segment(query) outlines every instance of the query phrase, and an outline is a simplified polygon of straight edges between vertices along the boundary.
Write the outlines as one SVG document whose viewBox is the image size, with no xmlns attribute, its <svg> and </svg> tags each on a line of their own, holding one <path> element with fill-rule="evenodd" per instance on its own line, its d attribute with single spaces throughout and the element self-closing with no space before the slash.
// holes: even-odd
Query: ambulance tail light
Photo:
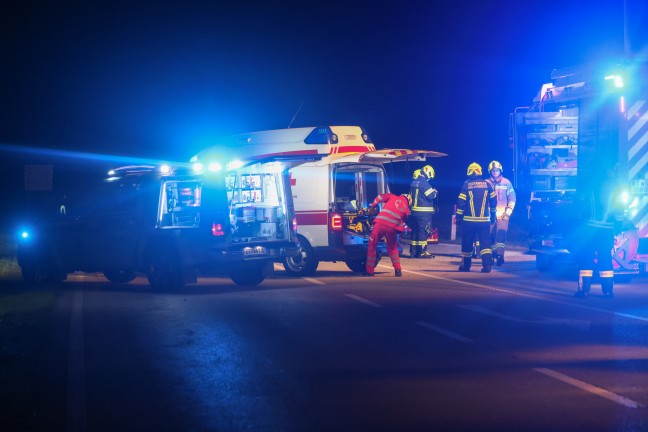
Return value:
<svg viewBox="0 0 648 432">
<path fill-rule="evenodd" d="M 330 229 L 333 231 L 341 231 L 342 229 L 342 216 L 338 213 L 332 213 L 330 216 Z"/>
<path fill-rule="evenodd" d="M 297 218 L 295 217 L 293 217 L 292 222 L 293 233 L 296 235 L 297 233 L 298 225 Z"/>
<path fill-rule="evenodd" d="M 212 229 L 211 227 L 212 235 L 216 237 L 224 236 L 225 234 L 224 230 L 223 229 L 223 225 L 219 223 L 212 223 Z"/>
</svg>

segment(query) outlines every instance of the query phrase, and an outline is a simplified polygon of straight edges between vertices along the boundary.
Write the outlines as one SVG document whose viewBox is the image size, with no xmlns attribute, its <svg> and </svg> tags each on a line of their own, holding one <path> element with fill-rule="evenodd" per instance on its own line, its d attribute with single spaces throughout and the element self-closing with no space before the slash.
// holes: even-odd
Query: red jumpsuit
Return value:
<svg viewBox="0 0 648 432">
<path fill-rule="evenodd" d="M 406 226 L 404 221 L 410 213 L 409 202 L 405 196 L 386 193 L 380 195 L 372 202 L 371 207 L 375 207 L 380 203 L 384 203 L 383 208 L 374 220 L 374 224 L 372 230 L 369 241 L 366 264 L 366 270 L 367 274 L 373 274 L 376 264 L 376 252 L 379 241 L 384 237 L 386 238 L 387 248 L 388 254 L 395 270 L 402 270 L 398 249 L 397 240 L 398 234 L 404 232 Z"/>
</svg>

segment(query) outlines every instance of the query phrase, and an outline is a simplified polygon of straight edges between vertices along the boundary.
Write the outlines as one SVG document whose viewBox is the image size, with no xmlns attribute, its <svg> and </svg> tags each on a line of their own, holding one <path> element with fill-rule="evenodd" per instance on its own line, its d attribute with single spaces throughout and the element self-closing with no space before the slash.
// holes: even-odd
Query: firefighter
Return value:
<svg viewBox="0 0 648 432">
<path fill-rule="evenodd" d="M 374 208 L 383 202 L 383 207 L 376 217 L 375 217 L 369 241 L 366 263 L 366 271 L 365 276 L 374 276 L 374 271 L 376 264 L 376 252 L 379 241 L 384 237 L 387 244 L 387 251 L 395 271 L 395 277 L 402 277 L 402 270 L 398 248 L 398 234 L 407 230 L 407 226 L 404 221 L 410 213 L 410 207 L 412 200 L 410 194 L 400 195 L 388 193 L 377 196 L 370 206 Z"/>
<path fill-rule="evenodd" d="M 467 179 L 463 185 L 457 201 L 456 222 L 463 225 L 461 248 L 462 263 L 459 268 L 459 272 L 469 272 L 471 267 L 473 245 L 475 240 L 480 241 L 480 254 L 482 261 L 481 273 L 490 273 L 492 265 L 492 253 L 490 245 L 490 226 L 496 222 L 496 214 L 497 200 L 495 192 L 490 183 L 483 179 L 481 165 L 472 162 L 467 169 Z"/>
<path fill-rule="evenodd" d="M 588 188 L 577 197 L 577 215 L 579 219 L 572 248 L 576 253 L 579 265 L 579 275 L 576 298 L 586 298 L 590 291 L 596 268 L 604 297 L 610 298 L 614 297 L 614 274 L 612 260 L 612 250 L 614 246 L 614 236 L 615 230 L 619 230 L 624 219 L 623 209 L 618 201 L 620 194 L 617 193 L 620 187 L 616 177 L 621 174 L 618 165 L 614 172 L 602 181 L 593 178 Z"/>
<path fill-rule="evenodd" d="M 432 218 L 437 209 L 436 200 L 438 193 L 436 189 L 431 186 L 430 182 L 435 176 L 434 170 L 431 165 L 426 165 L 422 169 L 418 169 L 413 172 L 413 179 L 410 186 L 410 193 L 412 200 L 411 216 L 409 222 L 412 229 L 410 247 L 410 257 L 413 258 L 435 258 L 427 249 L 429 235 L 432 231 Z"/>
<path fill-rule="evenodd" d="M 494 160 L 489 163 L 488 168 L 490 176 L 487 180 L 494 189 L 497 196 L 497 219 L 495 224 L 491 225 L 490 239 L 493 251 L 493 260 L 497 266 L 501 266 L 505 262 L 504 258 L 506 238 L 509 226 L 509 221 L 516 203 L 516 194 L 512 184 L 509 180 L 502 175 L 503 168 L 500 162 Z"/>
</svg>

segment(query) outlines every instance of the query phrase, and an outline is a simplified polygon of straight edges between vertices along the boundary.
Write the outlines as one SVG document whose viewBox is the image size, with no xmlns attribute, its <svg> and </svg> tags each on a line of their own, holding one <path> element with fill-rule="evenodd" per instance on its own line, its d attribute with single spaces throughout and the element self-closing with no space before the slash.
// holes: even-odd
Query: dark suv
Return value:
<svg viewBox="0 0 648 432">
<path fill-rule="evenodd" d="M 59 282 L 72 272 L 102 272 L 109 281 L 120 283 L 130 282 L 139 273 L 145 273 L 151 286 L 157 289 L 175 289 L 197 281 L 197 275 L 227 275 L 238 285 L 257 285 L 273 270 L 273 263 L 297 254 L 294 212 L 287 169 L 277 169 L 277 164 L 252 163 L 228 172 L 211 168 L 199 172 L 190 167 L 174 168 L 167 165 L 155 166 L 129 166 L 109 171 L 109 177 L 67 207 L 65 213 L 36 225 L 33 229 L 23 231 L 16 256 L 25 280 Z M 252 194 L 251 198 L 243 203 L 238 194 Z"/>
</svg>

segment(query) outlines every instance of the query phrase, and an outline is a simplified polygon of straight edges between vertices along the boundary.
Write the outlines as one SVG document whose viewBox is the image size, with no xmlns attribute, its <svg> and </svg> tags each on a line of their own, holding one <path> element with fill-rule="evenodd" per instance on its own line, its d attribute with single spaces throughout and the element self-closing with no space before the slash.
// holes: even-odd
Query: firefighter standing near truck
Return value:
<svg viewBox="0 0 648 432">
<path fill-rule="evenodd" d="M 368 247 L 366 263 L 366 271 L 365 276 L 374 276 L 374 272 L 376 264 L 376 256 L 377 246 L 380 240 L 384 237 L 386 240 L 387 251 L 395 271 L 395 277 L 402 277 L 402 270 L 398 248 L 398 234 L 403 233 L 407 228 L 405 221 L 410 212 L 411 198 L 408 194 L 402 195 L 397 195 L 389 193 L 378 195 L 370 205 L 373 209 L 382 203 L 383 207 L 374 220 Z"/>
<path fill-rule="evenodd" d="M 501 266 L 505 262 L 504 258 L 506 238 L 509 226 L 509 220 L 513 212 L 516 202 L 516 194 L 512 184 L 509 180 L 502 175 L 503 168 L 500 162 L 494 160 L 489 163 L 488 168 L 490 176 L 486 181 L 490 183 L 494 190 L 497 196 L 497 208 L 496 223 L 491 226 L 490 236 L 492 249 L 492 257 L 497 266 Z"/>
<path fill-rule="evenodd" d="M 426 165 L 422 169 L 418 169 L 413 172 L 413 179 L 410 186 L 410 193 L 412 201 L 411 215 L 409 219 L 409 223 L 412 228 L 410 250 L 410 257 L 413 258 L 435 258 L 427 249 L 429 235 L 432 229 L 432 219 L 437 209 L 436 200 L 438 193 L 436 189 L 431 186 L 430 182 L 435 176 L 434 170 L 431 165 Z"/>
<path fill-rule="evenodd" d="M 482 262 L 481 273 L 490 273 L 492 265 L 492 251 L 490 245 L 490 228 L 496 221 L 496 214 L 497 200 L 495 192 L 490 183 L 483 179 L 481 166 L 476 163 L 472 163 L 468 166 L 467 173 L 468 178 L 464 183 L 458 198 L 456 216 L 457 223 L 463 225 L 461 248 L 462 263 L 459 268 L 459 272 L 469 272 L 471 267 L 474 240 L 480 241 L 480 254 Z"/>
<path fill-rule="evenodd" d="M 598 270 L 599 279 L 604 297 L 610 298 L 614 297 L 614 275 L 612 259 L 612 253 L 615 231 L 619 231 L 625 217 L 623 209 L 619 201 L 621 195 L 618 190 L 623 188 L 619 181 L 621 177 L 621 166 L 617 165 L 614 170 L 601 180 L 596 178 L 592 178 L 589 185 L 577 198 L 577 227 L 574 233 L 572 249 L 578 258 L 579 270 L 578 288 L 575 295 L 578 299 L 588 297 L 594 277 L 594 270 Z M 603 162 L 598 162 L 599 166 L 603 166 Z"/>
</svg>

